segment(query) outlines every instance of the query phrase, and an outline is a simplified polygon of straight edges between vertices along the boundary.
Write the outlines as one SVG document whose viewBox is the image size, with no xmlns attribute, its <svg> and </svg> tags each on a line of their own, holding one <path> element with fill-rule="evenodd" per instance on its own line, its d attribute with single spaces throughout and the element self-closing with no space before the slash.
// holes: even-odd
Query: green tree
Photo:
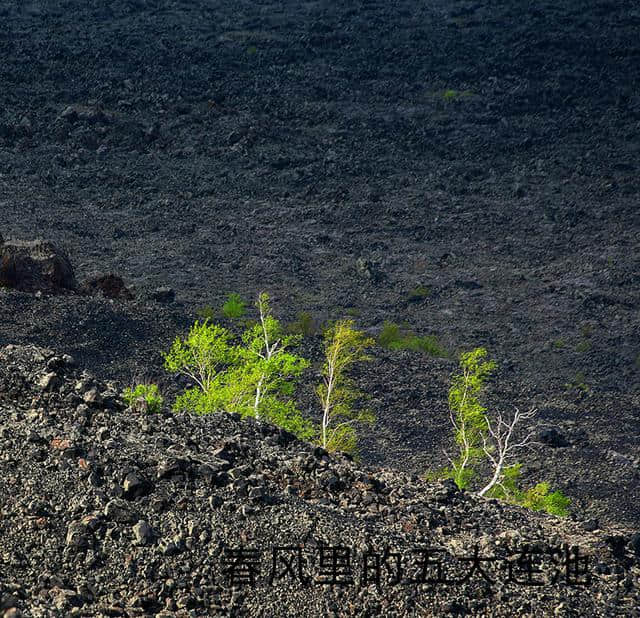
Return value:
<svg viewBox="0 0 640 618">
<path fill-rule="evenodd" d="M 234 346 L 232 334 L 223 327 L 205 321 L 195 323 L 184 340 L 178 337 L 165 357 L 165 369 L 188 376 L 196 384 L 177 397 L 173 407 L 174 411 L 189 411 L 200 414 L 222 411 L 239 413 L 244 416 L 267 420 L 284 428 L 304 439 L 311 439 L 316 433 L 314 425 L 302 416 L 291 398 L 295 389 L 295 380 L 308 365 L 308 360 L 287 351 L 299 341 L 297 337 L 283 335 L 281 324 L 271 315 L 268 294 L 261 293 L 258 300 L 259 322 L 247 329 L 241 337 L 241 343 Z"/>
<path fill-rule="evenodd" d="M 484 383 L 495 367 L 495 362 L 485 360 L 488 352 L 483 348 L 477 348 L 472 351 L 461 354 L 460 361 L 461 373 L 453 377 L 452 385 L 449 391 L 449 403 L 450 417 L 455 433 L 455 440 L 459 448 L 459 454 L 455 459 L 451 459 L 451 466 L 450 475 L 460 489 L 467 488 L 475 473 L 472 465 L 483 457 L 482 440 L 483 435 L 487 428 L 487 422 L 485 414 L 486 409 L 481 403 L 479 398 L 484 388 Z"/>
<path fill-rule="evenodd" d="M 376 420 L 374 416 L 369 410 L 354 410 L 355 405 L 362 395 L 347 374 L 348 369 L 356 362 L 371 360 L 364 350 L 374 345 L 374 339 L 365 337 L 363 332 L 353 329 L 353 320 L 340 320 L 325 331 L 324 342 L 325 360 L 322 370 L 322 382 L 316 389 L 322 408 L 322 416 L 320 438 L 320 444 L 329 451 L 340 450 L 356 452 L 356 434 L 353 424 L 357 422 L 372 423 Z"/>
<path fill-rule="evenodd" d="M 477 348 L 460 356 L 461 372 L 453 377 L 449 395 L 450 418 L 455 432 L 455 440 L 459 449 L 459 455 L 454 459 L 450 458 L 451 468 L 445 470 L 445 476 L 452 477 L 460 489 L 469 488 L 476 475 L 475 465 L 484 460 L 492 470 L 491 478 L 476 494 L 500 499 L 535 510 L 542 510 L 555 515 L 566 516 L 570 500 L 559 491 L 549 493 L 549 484 L 544 481 L 524 491 L 518 485 L 521 472 L 521 463 L 514 461 L 516 454 L 530 443 L 531 433 L 520 440 L 516 438 L 520 423 L 534 417 L 535 408 L 522 413 L 517 409 L 510 420 L 505 420 L 499 412 L 492 421 L 479 399 L 485 387 L 485 382 L 495 367 L 495 362 L 486 360 L 487 351 L 483 348 Z"/>
<path fill-rule="evenodd" d="M 242 346 L 238 348 L 240 362 L 231 377 L 236 395 L 233 402 L 235 410 L 244 416 L 251 415 L 258 419 L 265 419 L 289 429 L 301 437 L 311 438 L 315 432 L 313 425 L 302 417 L 291 398 L 295 389 L 295 381 L 310 364 L 307 360 L 287 350 L 300 343 L 301 336 L 286 335 L 280 322 L 272 316 L 268 294 L 261 293 L 256 304 L 259 314 L 259 321 L 247 329 L 242 336 Z"/>
<path fill-rule="evenodd" d="M 181 374 L 190 378 L 196 385 L 177 397 L 173 407 L 174 411 L 191 411 L 202 414 L 223 410 L 227 399 L 225 378 L 228 374 L 229 368 L 238 362 L 238 351 L 230 344 L 231 334 L 226 328 L 205 321 L 197 321 L 192 325 L 186 338 L 176 337 L 168 353 L 164 354 L 164 366 L 169 372 Z"/>
</svg>

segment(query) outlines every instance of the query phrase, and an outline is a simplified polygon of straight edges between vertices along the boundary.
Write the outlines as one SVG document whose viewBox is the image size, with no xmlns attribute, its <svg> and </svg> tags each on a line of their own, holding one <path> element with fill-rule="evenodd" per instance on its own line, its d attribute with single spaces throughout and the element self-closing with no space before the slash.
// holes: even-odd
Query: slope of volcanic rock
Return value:
<svg viewBox="0 0 640 618">
<path fill-rule="evenodd" d="M 546 479 L 572 498 L 574 507 L 590 517 L 640 528 L 640 311 L 639 123 L 640 111 L 639 13 L 637 0 L 474 1 L 461 0 L 245 1 L 52 0 L 48 2 L 0 2 L 0 233 L 7 242 L 43 236 L 66 250 L 80 281 L 98 274 L 117 273 L 136 294 L 128 306 L 64 295 L 51 299 L 0 290 L 0 343 L 35 343 L 69 352 L 98 374 L 127 383 L 141 367 L 159 374 L 160 354 L 203 305 L 219 306 L 230 290 L 254 299 L 262 288 L 271 293 L 279 317 L 292 318 L 307 310 L 320 320 L 357 314 L 358 325 L 377 333 L 385 319 L 408 322 L 419 334 L 434 334 L 452 353 L 483 345 L 501 366 L 500 391 L 493 391 L 495 407 L 538 405 L 542 432 L 554 430 L 564 438 L 537 451 L 530 479 Z M 362 438 L 364 460 L 418 474 L 446 463 L 442 451 L 452 440 L 446 407 L 447 382 L 456 362 L 376 351 L 377 360 L 360 377 L 376 408 L 378 424 Z M 145 306 L 141 292 L 170 285 L 178 302 Z M 411 295 L 418 285 L 428 291 L 421 299 Z"/>
<path fill-rule="evenodd" d="M 316 616 L 540 615 L 595 616 L 631 615 L 638 603 L 639 541 L 623 529 L 588 532 L 577 524 L 466 495 L 448 483 L 430 484 L 396 471 L 361 466 L 341 455 L 331 456 L 272 426 L 221 414 L 205 417 L 139 413 L 126 409 L 113 382 L 103 382 L 74 366 L 74 359 L 43 348 L 10 345 L 0 349 L 0 606 L 7 616 L 193 616 L 229 615 Z M 419 576 L 417 557 L 426 549 L 442 551 L 429 558 L 445 560 L 445 577 L 464 580 L 452 585 L 409 582 Z M 508 582 L 508 560 L 512 560 L 512 579 L 522 581 L 524 564 L 515 558 L 537 550 L 543 552 L 536 577 L 548 582 L 540 587 Z M 392 550 L 378 588 L 362 580 L 363 556 L 381 555 L 385 548 Z M 590 560 L 566 572 L 562 552 L 553 554 L 565 544 Z M 275 581 L 269 582 L 275 547 L 288 547 L 289 572 L 278 558 Z M 351 571 L 337 559 L 334 574 L 328 553 L 349 547 Z M 477 558 L 495 557 L 500 560 L 475 564 L 459 559 L 472 557 L 477 547 Z M 396 574 L 394 553 L 403 566 L 398 584 L 388 579 Z M 255 587 L 241 567 L 254 564 Z M 590 585 L 569 585 L 567 574 L 579 582 L 589 575 Z M 299 547 L 305 561 L 300 572 L 294 560 Z M 437 577 L 434 563 L 425 570 L 428 577 Z M 334 576 L 347 585 L 321 583 Z M 305 586 L 295 577 L 312 578 Z M 235 557 L 235 575 L 229 570 Z"/>
</svg>

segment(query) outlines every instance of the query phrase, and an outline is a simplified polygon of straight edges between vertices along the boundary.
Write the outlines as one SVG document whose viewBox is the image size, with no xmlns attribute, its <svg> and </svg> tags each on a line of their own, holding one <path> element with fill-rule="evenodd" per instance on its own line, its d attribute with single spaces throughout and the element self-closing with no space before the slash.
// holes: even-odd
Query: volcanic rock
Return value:
<svg viewBox="0 0 640 618">
<path fill-rule="evenodd" d="M 572 614 L 597 616 L 628 615 L 639 605 L 640 560 L 637 530 L 596 528 L 470 495 L 449 482 L 429 483 L 399 471 L 366 466 L 288 436 L 285 445 L 278 441 L 281 429 L 222 413 L 207 416 L 158 414 L 143 435 L 138 429 L 148 416 L 131 409 L 117 396 L 109 409 L 97 402 L 91 415 L 68 400 L 81 383 L 105 392 L 110 386 L 71 365 L 56 363 L 58 380 L 51 381 L 44 395 L 35 375 L 44 375 L 56 353 L 32 346 L 0 347 L 0 427 L 12 427 L 0 433 L 0 552 L 0 600 L 10 615 L 136 615 L 209 616 L 218 614 L 319 616 L 332 607 L 333 616 L 371 615 L 390 616 L 465 614 L 498 616 Z M 59 448 L 45 449 L 37 459 L 29 456 L 34 428 L 44 436 L 69 436 L 75 447 L 62 459 Z M 523 586 L 527 551 L 542 557 L 535 574 L 542 586 Z M 29 414 L 32 398 L 46 396 L 48 416 Z M 92 484 L 86 468 L 101 470 L 101 485 Z M 223 473 L 228 482 L 211 482 Z M 157 613 L 170 606 L 173 613 Z"/>
<path fill-rule="evenodd" d="M 133 294 L 126 286 L 122 278 L 114 274 L 107 274 L 93 277 L 83 282 L 80 288 L 80 292 L 90 295 L 100 294 L 106 298 L 129 300 L 134 298 Z"/>
<path fill-rule="evenodd" d="M 66 254 L 52 242 L 43 240 L 25 241 L 13 240 L 0 243 L 0 286 L 10 287 L 21 291 L 32 292 L 40 291 L 52 294 L 59 294 L 76 290 L 77 285 L 72 266 Z"/>
</svg>

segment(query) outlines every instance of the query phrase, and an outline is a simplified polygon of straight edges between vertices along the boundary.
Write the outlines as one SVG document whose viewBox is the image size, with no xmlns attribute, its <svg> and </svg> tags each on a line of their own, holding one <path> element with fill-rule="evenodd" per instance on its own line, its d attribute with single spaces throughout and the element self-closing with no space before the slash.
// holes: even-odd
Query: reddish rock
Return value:
<svg viewBox="0 0 640 618">
<path fill-rule="evenodd" d="M 125 285 L 121 277 L 113 274 L 108 274 L 91 278 L 81 284 L 81 291 L 86 294 L 93 295 L 100 294 L 107 298 L 130 300 L 134 298 L 133 294 Z"/>
</svg>

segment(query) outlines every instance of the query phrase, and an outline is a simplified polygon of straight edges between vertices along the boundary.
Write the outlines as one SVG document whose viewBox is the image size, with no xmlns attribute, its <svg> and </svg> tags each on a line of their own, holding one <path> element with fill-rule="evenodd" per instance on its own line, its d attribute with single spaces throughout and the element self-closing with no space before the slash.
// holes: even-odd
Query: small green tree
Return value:
<svg viewBox="0 0 640 618">
<path fill-rule="evenodd" d="M 205 321 L 195 321 L 185 340 L 177 336 L 168 353 L 164 355 L 164 366 L 169 372 L 181 374 L 190 378 L 196 385 L 177 397 L 173 407 L 174 411 L 192 411 L 202 414 L 223 410 L 227 399 L 224 387 L 227 373 L 230 367 L 237 363 L 238 357 L 237 350 L 230 344 L 231 334 L 226 328 Z"/>
<path fill-rule="evenodd" d="M 307 359 L 287 351 L 300 342 L 301 336 L 283 334 L 282 324 L 272 316 L 268 294 L 261 293 L 256 304 L 259 314 L 259 322 L 247 329 L 242 336 L 242 347 L 238 347 L 240 362 L 230 378 L 236 395 L 234 399 L 234 410 L 245 416 L 251 415 L 258 419 L 265 419 L 286 428 L 303 438 L 311 438 L 315 432 L 313 425 L 302 417 L 291 398 L 295 389 L 295 381 L 309 365 Z"/>
<path fill-rule="evenodd" d="M 460 358 L 461 373 L 454 376 L 449 393 L 450 416 L 460 454 L 454 459 L 450 458 L 451 468 L 445 470 L 445 476 L 452 477 L 460 489 L 469 487 L 476 474 L 474 466 L 485 458 L 493 472 L 487 483 L 476 493 L 480 496 L 487 496 L 500 499 L 535 510 L 543 510 L 551 514 L 563 516 L 567 514 L 570 500 L 559 491 L 549 493 L 549 483 L 543 482 L 523 491 L 518 486 L 522 465 L 515 461 L 515 455 L 530 443 L 531 433 L 520 439 L 516 439 L 519 424 L 535 415 L 535 408 L 523 413 L 516 409 L 511 420 L 505 420 L 499 412 L 492 421 L 479 399 L 487 378 L 495 367 L 495 362 L 486 360 L 486 349 L 477 348 L 469 352 L 463 353 Z"/>
<path fill-rule="evenodd" d="M 357 422 L 372 423 L 376 420 L 374 416 L 369 410 L 354 411 L 354 406 L 362 395 L 347 375 L 347 371 L 354 363 L 371 359 L 364 351 L 375 344 L 374 339 L 365 337 L 364 333 L 353 329 L 353 320 L 340 320 L 326 330 L 324 340 L 325 360 L 322 371 L 323 382 L 317 387 L 317 392 L 322 408 L 320 443 L 327 451 L 342 450 L 349 452 L 356 452 L 356 434 L 353 424 Z"/>
<path fill-rule="evenodd" d="M 186 339 L 176 338 L 165 358 L 165 367 L 168 371 L 186 375 L 196 384 L 177 397 L 173 407 L 174 411 L 189 411 L 201 414 L 224 411 L 267 420 L 284 428 L 304 439 L 311 439 L 317 433 L 312 423 L 301 415 L 291 398 L 295 387 L 295 380 L 309 364 L 306 360 L 287 351 L 298 339 L 292 336 L 283 336 L 280 324 L 271 314 L 268 294 L 260 294 L 257 304 L 261 320 L 246 330 L 242 336 L 240 345 L 232 344 L 232 334 L 221 326 L 198 321 L 192 326 Z"/>
<path fill-rule="evenodd" d="M 487 422 L 485 414 L 486 409 L 480 402 L 479 397 L 484 388 L 484 383 L 495 367 L 495 362 L 485 360 L 488 352 L 483 348 L 477 348 L 470 352 L 463 353 L 460 358 L 461 373 L 453 377 L 452 385 L 449 391 L 449 402 L 450 418 L 454 429 L 456 442 L 459 448 L 459 455 L 454 459 L 450 459 L 451 465 L 450 475 L 460 489 L 467 488 L 475 473 L 472 465 L 483 457 L 482 437 L 487 428 Z"/>
</svg>

